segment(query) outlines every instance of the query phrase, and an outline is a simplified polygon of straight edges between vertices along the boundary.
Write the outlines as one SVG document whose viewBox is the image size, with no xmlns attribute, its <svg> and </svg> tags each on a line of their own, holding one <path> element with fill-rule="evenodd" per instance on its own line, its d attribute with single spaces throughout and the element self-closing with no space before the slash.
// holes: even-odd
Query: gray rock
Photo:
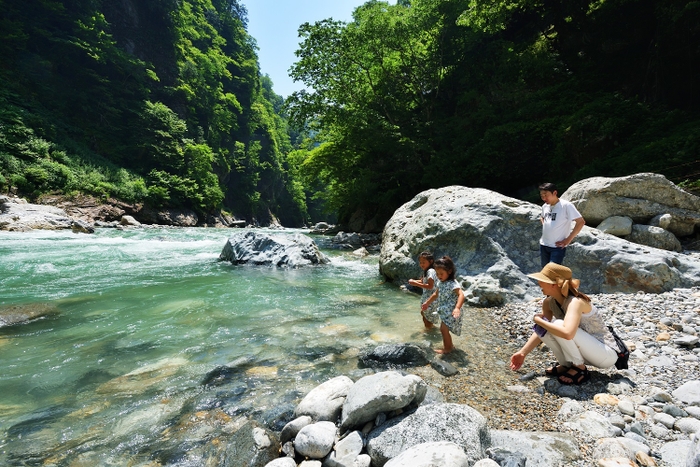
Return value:
<svg viewBox="0 0 700 467">
<path fill-rule="evenodd" d="M 487 455 L 499 465 L 503 467 L 525 467 L 527 462 L 527 458 L 524 454 L 499 447 L 492 447 L 487 449 Z"/>
<path fill-rule="evenodd" d="M 624 399 L 620 400 L 617 406 L 620 413 L 627 415 L 633 416 L 635 415 L 634 404 L 633 402 L 627 399 Z"/>
<path fill-rule="evenodd" d="M 123 215 L 120 220 L 120 225 L 125 226 L 137 227 L 141 226 L 141 223 L 134 218 L 133 216 L 127 215 Z"/>
<path fill-rule="evenodd" d="M 359 431 L 353 431 L 341 440 L 336 443 L 333 452 L 331 452 L 324 462 L 324 467 L 339 467 L 348 466 L 352 467 L 357 457 L 361 454 L 364 447 L 364 438 Z"/>
<path fill-rule="evenodd" d="M 700 340 L 697 336 L 686 334 L 673 338 L 673 343 L 680 346 L 688 347 L 692 347 L 696 345 Z"/>
<path fill-rule="evenodd" d="M 58 313 L 58 308 L 54 305 L 46 303 L 29 303 L 27 304 L 5 305 L 0 305 L 0 328 L 2 328 L 26 323 L 42 317 Z"/>
<path fill-rule="evenodd" d="M 685 467 L 700 467 L 700 437 L 695 436 L 697 437 L 688 450 L 687 456 L 685 460 Z"/>
<path fill-rule="evenodd" d="M 619 237 L 623 237 L 630 234 L 632 231 L 633 220 L 626 216 L 612 216 L 603 220 L 596 228 L 597 229 L 605 233 Z"/>
<path fill-rule="evenodd" d="M 685 408 L 685 413 L 686 411 L 688 415 L 694 417 L 692 418 L 700 419 L 700 407 L 696 406 L 689 406 Z"/>
<path fill-rule="evenodd" d="M 297 465 L 293 458 L 287 457 L 283 457 L 285 458 L 279 458 L 267 463 L 264 467 L 297 467 Z"/>
<path fill-rule="evenodd" d="M 196 226 L 199 220 L 197 214 L 193 211 L 188 209 L 166 208 L 158 210 L 154 210 L 146 208 L 141 210 L 138 214 L 139 219 L 143 222 L 148 224 L 169 225 L 184 227 L 191 227 Z M 227 223 L 223 225 L 230 225 Z"/>
<path fill-rule="evenodd" d="M 686 440 L 675 441 L 664 444 L 659 450 L 659 453 L 663 462 L 669 467 L 686 467 L 686 460 L 690 453 L 693 447 L 693 442 Z"/>
<path fill-rule="evenodd" d="M 425 443 L 442 441 L 455 443 L 463 450 L 470 465 L 480 459 L 485 458 L 485 450 L 490 442 L 486 419 L 474 409 L 466 405 L 454 404 L 432 404 L 425 406 L 421 406 L 413 413 L 395 418 L 383 426 L 376 428 L 368 434 L 367 452 L 372 459 L 372 465 L 381 466 L 401 453 L 414 446 Z"/>
<path fill-rule="evenodd" d="M 362 351 L 358 358 L 360 368 L 405 368 L 410 367 L 423 366 L 429 363 L 426 350 L 415 344 L 409 343 L 400 343 L 396 344 L 384 344 Z"/>
<path fill-rule="evenodd" d="M 328 258 L 320 251 L 314 241 L 310 237 L 300 234 L 271 234 L 249 231 L 234 234 L 229 238 L 220 255 L 218 260 L 229 261 L 234 264 L 242 264 L 247 263 L 257 265 L 266 265 L 296 268 L 302 266 L 324 264 L 329 262 Z"/>
<path fill-rule="evenodd" d="M 86 233 L 90 234 L 95 232 L 94 227 L 88 223 L 84 221 L 76 219 L 72 221 L 71 230 L 76 233 Z"/>
<path fill-rule="evenodd" d="M 569 428 L 581 432 L 588 436 L 595 438 L 601 438 L 618 436 L 622 432 L 619 428 L 612 425 L 606 417 L 596 412 L 591 411 L 587 411 L 575 417 L 564 423 L 564 425 Z"/>
<path fill-rule="evenodd" d="M 668 428 L 673 428 L 675 422 L 675 418 L 671 415 L 664 413 L 658 413 L 654 415 L 652 419 L 654 423 L 659 423 L 667 427 Z"/>
<path fill-rule="evenodd" d="M 297 435 L 294 442 L 295 450 L 301 455 L 313 459 L 323 459 L 332 449 L 336 439 L 337 429 L 334 423 L 326 421 L 322 421 L 305 426 L 301 429 Z"/>
<path fill-rule="evenodd" d="M 599 439 L 596 444 L 596 447 L 593 453 L 593 459 L 598 460 L 606 458 L 611 458 L 620 457 L 630 459 L 635 459 L 635 454 L 640 451 L 648 455 L 650 451 L 649 447 L 645 443 L 637 441 L 633 439 L 624 437 L 619 437 L 615 438 L 607 438 Z"/>
<path fill-rule="evenodd" d="M 586 411 L 584 408 L 578 401 L 572 400 L 564 403 L 558 412 L 557 416 L 561 420 L 568 421 L 581 414 Z"/>
<path fill-rule="evenodd" d="M 229 465 L 228 461 L 233 461 L 237 459 L 246 459 L 249 466 L 254 467 L 262 467 L 279 457 L 280 448 L 280 444 L 276 437 L 261 427 L 257 426 L 255 422 L 250 421 L 245 424 L 227 439 L 224 458 L 226 460 L 220 465 Z"/>
<path fill-rule="evenodd" d="M 435 358 L 430 361 L 431 367 L 435 370 L 442 375 L 447 377 L 455 375 L 459 373 L 459 369 L 458 369 L 450 363 L 440 358 Z"/>
<path fill-rule="evenodd" d="M 482 459 L 476 462 L 473 466 L 474 467 L 499 467 L 499 464 L 495 461 L 491 459 L 485 458 L 487 459 Z"/>
<path fill-rule="evenodd" d="M 348 391 L 347 396 L 342 408 L 341 421 L 341 427 L 345 430 L 355 427 L 375 419 L 377 414 L 405 408 L 411 405 L 419 405 L 425 397 L 427 390 L 427 385 L 420 377 L 413 375 L 404 376 L 395 371 L 387 371 L 360 378 Z"/>
<path fill-rule="evenodd" d="M 674 405 L 670 404 L 665 404 L 662 410 L 662 411 L 676 418 L 686 417 L 688 416 L 687 412 L 680 408 Z"/>
<path fill-rule="evenodd" d="M 55 230 L 70 229 L 75 221 L 64 210 L 54 206 L 46 205 L 31 204 L 23 199 L 4 195 L 0 195 L 0 230 L 17 231 L 26 231 L 34 229 Z"/>
<path fill-rule="evenodd" d="M 448 441 L 439 441 L 420 444 L 412 447 L 385 463 L 385 467 L 448 467 L 467 467 L 471 465 L 467 456 L 459 445 Z"/>
<path fill-rule="evenodd" d="M 303 427 L 313 423 L 313 418 L 307 415 L 302 415 L 304 416 L 299 416 L 293 420 L 287 423 L 283 428 L 280 434 L 280 442 L 283 444 L 290 440 L 294 438 Z"/>
<path fill-rule="evenodd" d="M 661 228 L 665 230 L 668 230 L 671 224 L 673 217 L 669 214 L 660 214 L 655 216 L 649 221 L 649 225 Z"/>
<path fill-rule="evenodd" d="M 700 405 L 700 381 L 696 380 L 685 382 L 682 386 L 681 386 L 672 392 L 672 395 L 677 399 L 689 405 Z"/>
<path fill-rule="evenodd" d="M 700 198 L 682 190 L 668 180 L 663 175 L 650 173 L 640 173 L 618 178 L 594 177 L 580 181 L 571 186 L 561 197 L 572 202 L 590 225 L 594 225 L 611 216 L 628 216 L 639 224 L 645 224 L 658 215 L 669 214 L 671 218 L 667 229 L 678 236 L 687 236 L 693 234 L 696 226 L 700 223 Z"/>
<path fill-rule="evenodd" d="M 647 445 L 649 443 L 648 442 L 645 437 L 635 432 L 631 431 L 624 435 L 625 438 L 628 438 L 639 443 Z"/>
<path fill-rule="evenodd" d="M 295 408 L 294 415 L 298 417 L 303 415 L 307 415 L 316 421 L 331 421 L 335 422 L 339 417 L 348 392 L 354 383 L 349 377 L 342 375 L 331 379 L 321 384 L 310 391 Z"/>
<path fill-rule="evenodd" d="M 556 465 L 568 465 L 581 458 L 577 442 L 574 437 L 563 433 L 541 432 L 527 432 L 496 430 L 491 430 L 491 447 L 500 447 L 504 449 L 521 453 L 527 458 L 526 467 L 548 467 Z"/>
<path fill-rule="evenodd" d="M 679 252 L 683 250 L 680 242 L 676 236 L 670 232 L 659 227 L 635 224 L 632 228 L 632 232 L 624 239 L 635 243 L 648 246 L 665 250 Z"/>
<path fill-rule="evenodd" d="M 674 429 L 686 434 L 691 434 L 700 432 L 700 420 L 690 417 L 677 418 L 673 426 Z"/>
</svg>

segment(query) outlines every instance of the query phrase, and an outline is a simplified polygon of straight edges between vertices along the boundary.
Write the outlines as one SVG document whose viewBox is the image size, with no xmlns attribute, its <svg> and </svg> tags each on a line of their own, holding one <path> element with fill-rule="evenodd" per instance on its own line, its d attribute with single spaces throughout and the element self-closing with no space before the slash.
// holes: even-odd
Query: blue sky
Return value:
<svg viewBox="0 0 700 467">
<path fill-rule="evenodd" d="M 305 22 L 311 23 L 327 18 L 348 22 L 352 20 L 352 13 L 356 7 L 364 4 L 366 0 L 241 0 L 248 12 L 248 33 L 257 40 L 259 61 L 262 74 L 268 74 L 272 80 L 275 93 L 287 97 L 294 91 L 304 89 L 303 83 L 295 82 L 288 76 L 288 71 L 296 59 L 294 52 L 299 48 L 298 27 Z M 392 0 L 388 3 L 395 4 L 397 0 Z"/>
</svg>

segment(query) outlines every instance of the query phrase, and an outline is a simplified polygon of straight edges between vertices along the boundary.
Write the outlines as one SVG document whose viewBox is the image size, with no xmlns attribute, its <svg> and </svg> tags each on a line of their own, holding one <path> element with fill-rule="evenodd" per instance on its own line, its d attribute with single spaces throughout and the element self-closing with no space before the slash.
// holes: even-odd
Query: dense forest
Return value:
<svg viewBox="0 0 700 467">
<path fill-rule="evenodd" d="M 266 223 L 274 215 L 286 226 L 299 226 L 331 215 L 353 230 L 379 231 L 394 210 L 421 190 L 454 184 L 487 188 L 535 202 L 537 183 L 551 180 L 562 187 L 588 176 L 616 176 L 645 171 L 661 172 L 673 181 L 693 188 L 700 176 L 700 1 L 642 0 L 399 0 L 394 4 L 373 0 L 356 9 L 350 24 L 329 20 L 299 26 L 301 43 L 291 75 L 308 87 L 285 100 L 274 93 L 272 81 L 258 69 L 255 40 L 247 33 L 247 13 L 242 0 L 0 0 L 0 189 L 35 198 L 46 192 L 83 193 L 153 206 L 189 208 L 204 216 L 224 210 L 242 218 Z"/>
<path fill-rule="evenodd" d="M 223 209 L 251 221 L 268 222 L 272 212 L 284 225 L 299 225 L 310 220 L 304 190 L 286 158 L 293 148 L 282 109 L 283 99 L 273 93 L 271 79 L 260 74 L 254 40 L 246 31 L 247 11 L 237 0 L 27 0 L 0 0 L 0 133 L 0 188 L 33 198 L 47 192 L 82 193 L 152 206 L 189 208 L 203 216 Z"/>
<path fill-rule="evenodd" d="M 563 187 L 589 176 L 616 176 L 645 171 L 661 172 L 676 183 L 697 180 L 700 170 L 700 1 L 655 0 L 398 0 L 396 5 L 371 0 L 354 12 L 354 22 L 346 25 L 331 20 L 301 26 L 303 42 L 291 75 L 305 83 L 312 91 L 295 93 L 289 100 L 291 121 L 317 130 L 320 145 L 308 151 L 303 164 L 326 188 L 326 200 L 344 219 L 369 228 L 382 224 L 397 207 L 422 190 L 454 184 L 486 188 L 523 199 L 538 201 L 536 185 L 549 180 Z"/>
</svg>

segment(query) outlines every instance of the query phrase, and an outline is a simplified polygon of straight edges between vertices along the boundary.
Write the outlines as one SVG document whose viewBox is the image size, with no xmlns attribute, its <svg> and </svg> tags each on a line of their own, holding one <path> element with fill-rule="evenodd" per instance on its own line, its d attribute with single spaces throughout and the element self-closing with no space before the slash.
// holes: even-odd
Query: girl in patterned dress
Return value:
<svg viewBox="0 0 700 467">
<path fill-rule="evenodd" d="M 434 266 L 438 280 L 435 291 L 421 307 L 423 311 L 427 310 L 432 302 L 437 301 L 437 308 L 439 317 L 441 321 L 440 329 L 443 340 L 443 349 L 436 349 L 436 353 L 441 354 L 447 354 L 454 350 L 454 347 L 450 333 L 460 336 L 461 332 L 462 321 L 461 312 L 461 308 L 464 302 L 464 295 L 459 282 L 455 280 L 455 267 L 453 262 L 449 256 L 443 256 L 442 258 L 435 261 Z"/>
<path fill-rule="evenodd" d="M 407 282 L 412 286 L 422 288 L 421 306 L 427 301 L 434 292 L 435 286 L 438 280 L 435 270 L 433 267 L 434 261 L 433 255 L 429 252 L 425 251 L 419 254 L 418 262 L 423 272 L 421 279 L 411 279 Z M 421 315 L 426 329 L 431 329 L 440 322 L 437 311 L 437 307 L 434 302 L 426 311 L 421 310 Z"/>
</svg>

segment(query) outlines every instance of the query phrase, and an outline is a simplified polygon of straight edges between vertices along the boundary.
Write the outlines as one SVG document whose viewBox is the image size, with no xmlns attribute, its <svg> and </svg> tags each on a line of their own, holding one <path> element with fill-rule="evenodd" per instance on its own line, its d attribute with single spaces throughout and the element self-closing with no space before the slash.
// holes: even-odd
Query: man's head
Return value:
<svg viewBox="0 0 700 467">
<path fill-rule="evenodd" d="M 551 183 L 543 183 L 538 187 L 542 201 L 552 206 L 557 203 L 559 199 L 557 189 L 555 184 Z"/>
</svg>

